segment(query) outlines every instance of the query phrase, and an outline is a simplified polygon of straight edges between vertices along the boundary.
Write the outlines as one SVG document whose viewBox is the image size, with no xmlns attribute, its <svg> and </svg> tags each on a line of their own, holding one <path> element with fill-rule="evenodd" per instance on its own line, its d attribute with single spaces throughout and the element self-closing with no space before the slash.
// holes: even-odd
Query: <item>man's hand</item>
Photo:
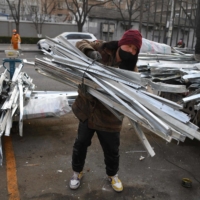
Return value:
<svg viewBox="0 0 200 200">
<path fill-rule="evenodd" d="M 98 61 L 102 59 L 102 58 L 101 54 L 97 51 L 92 51 L 92 50 L 88 52 L 87 55 L 89 57 L 94 60 L 97 60 Z"/>
</svg>

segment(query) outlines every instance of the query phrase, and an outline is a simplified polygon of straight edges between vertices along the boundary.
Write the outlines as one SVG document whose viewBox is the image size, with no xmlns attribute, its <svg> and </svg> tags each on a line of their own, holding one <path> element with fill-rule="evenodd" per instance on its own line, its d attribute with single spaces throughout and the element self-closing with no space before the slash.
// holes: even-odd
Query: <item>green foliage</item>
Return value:
<svg viewBox="0 0 200 200">
<path fill-rule="evenodd" d="M 21 37 L 21 41 L 23 41 L 20 43 L 25 44 L 36 44 L 40 39 L 44 39 L 42 38 L 35 38 L 25 37 Z M 11 43 L 11 37 L 9 36 L 10 37 L 6 36 L 0 36 L 0 44 L 7 44 Z"/>
</svg>

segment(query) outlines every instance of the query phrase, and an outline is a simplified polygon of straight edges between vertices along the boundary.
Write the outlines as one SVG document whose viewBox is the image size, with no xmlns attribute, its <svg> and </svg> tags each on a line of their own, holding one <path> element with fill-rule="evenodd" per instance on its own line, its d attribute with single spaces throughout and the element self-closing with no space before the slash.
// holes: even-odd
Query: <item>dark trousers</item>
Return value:
<svg viewBox="0 0 200 200">
<path fill-rule="evenodd" d="M 88 128 L 88 122 L 87 121 L 83 122 L 79 122 L 78 133 L 77 138 L 76 136 L 75 142 L 73 148 L 72 163 L 72 167 L 75 172 L 81 172 L 83 169 L 87 152 L 87 148 L 91 145 L 91 140 L 95 132 L 96 132 L 101 145 L 104 153 L 104 160 L 106 167 L 106 172 L 108 176 L 113 176 L 118 173 L 117 172 L 119 169 L 119 153 L 120 137 L 120 133 L 118 132 L 110 132 L 100 131 Z"/>
</svg>

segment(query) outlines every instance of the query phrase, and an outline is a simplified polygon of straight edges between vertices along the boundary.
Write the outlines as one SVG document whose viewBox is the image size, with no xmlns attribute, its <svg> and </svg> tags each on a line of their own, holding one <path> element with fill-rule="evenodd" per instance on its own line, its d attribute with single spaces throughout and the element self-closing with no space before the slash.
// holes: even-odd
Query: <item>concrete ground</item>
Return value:
<svg viewBox="0 0 200 200">
<path fill-rule="evenodd" d="M 104 160 L 101 147 L 96 136 L 93 138 L 93 142 L 88 151 L 83 178 L 79 190 L 71 190 L 68 184 L 72 174 L 71 165 L 71 156 L 73 143 L 76 136 L 78 121 L 72 113 L 69 114 L 60 118 L 51 118 L 27 120 L 24 121 L 24 136 L 20 137 L 17 132 L 12 134 L 12 140 L 16 162 L 18 188 L 21 200 L 66 200 L 70 199 L 101 200 L 119 199 L 128 200 L 136 199 L 137 200 L 147 200 L 151 199 L 164 200 L 196 200 L 200 199 L 200 183 L 194 179 L 200 180 L 200 145 L 199 141 L 186 140 L 185 142 L 178 145 L 176 142 L 168 143 L 146 130 L 144 130 L 149 141 L 154 148 L 156 154 L 153 158 L 148 156 L 139 139 L 131 127 L 127 118 L 125 118 L 122 131 L 121 130 L 120 165 L 119 176 L 124 185 L 124 191 L 121 193 L 115 193 L 106 178 Z M 0 169 L 0 175 L 1 179 L 0 188 L 0 200 L 7 200 L 9 196 L 7 192 L 6 173 L 6 161 L 5 159 L 3 165 Z M 192 180 L 192 188 L 186 188 L 182 186 L 182 178 L 188 178 Z M 144 159 L 140 160 L 141 155 Z"/>
<path fill-rule="evenodd" d="M 124 119 L 123 126 L 121 133 L 120 158 L 120 165 L 119 176 L 123 183 L 124 187 L 124 191 L 120 193 L 115 193 L 106 178 L 104 160 L 102 150 L 96 135 L 94 136 L 91 147 L 89 147 L 84 170 L 84 175 L 79 190 L 71 190 L 68 183 L 72 175 L 71 164 L 71 157 L 73 144 L 76 136 L 78 121 L 72 112 L 60 118 L 51 118 L 24 120 L 23 137 L 19 136 L 17 129 L 14 129 L 10 137 L 14 155 L 10 161 L 6 159 L 5 152 L 12 152 L 12 148 L 8 151 L 4 148 L 7 144 L 7 137 L 3 136 L 4 158 L 3 164 L 0 168 L 0 200 L 9 200 L 13 199 L 18 200 L 97 200 L 148 200 L 152 199 L 163 200 L 200 200 L 200 141 L 187 139 L 184 143 L 179 144 L 175 141 L 168 143 L 147 130 L 143 129 L 148 140 L 153 147 L 156 154 L 154 157 L 149 157 L 141 142 L 131 126 L 127 118 Z M 188 178 L 192 180 L 192 188 L 186 188 L 182 186 L 182 178 Z M 12 185 L 15 181 L 14 176 L 8 177 L 9 171 L 16 171 L 16 185 Z M 15 198 L 11 198 L 13 192 L 18 191 L 19 196 Z M 8 164 L 12 164 L 13 168 L 11 169 Z M 142 155 L 144 160 L 139 160 Z M 35 46 L 32 47 L 34 52 Z"/>
</svg>

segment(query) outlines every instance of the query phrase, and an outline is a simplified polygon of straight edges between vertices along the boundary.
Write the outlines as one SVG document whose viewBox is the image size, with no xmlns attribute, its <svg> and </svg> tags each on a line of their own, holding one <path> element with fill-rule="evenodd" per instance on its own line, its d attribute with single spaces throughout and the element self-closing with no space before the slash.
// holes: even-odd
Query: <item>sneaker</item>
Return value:
<svg viewBox="0 0 200 200">
<path fill-rule="evenodd" d="M 108 178 L 111 183 L 112 187 L 116 192 L 120 192 L 123 191 L 123 187 L 122 183 L 118 177 L 118 174 L 114 175 L 116 176 L 109 176 Z"/>
<path fill-rule="evenodd" d="M 80 181 L 83 176 L 83 172 L 78 173 L 80 172 L 74 172 L 74 173 L 70 181 L 70 188 L 73 189 L 77 189 L 80 185 Z"/>
</svg>

